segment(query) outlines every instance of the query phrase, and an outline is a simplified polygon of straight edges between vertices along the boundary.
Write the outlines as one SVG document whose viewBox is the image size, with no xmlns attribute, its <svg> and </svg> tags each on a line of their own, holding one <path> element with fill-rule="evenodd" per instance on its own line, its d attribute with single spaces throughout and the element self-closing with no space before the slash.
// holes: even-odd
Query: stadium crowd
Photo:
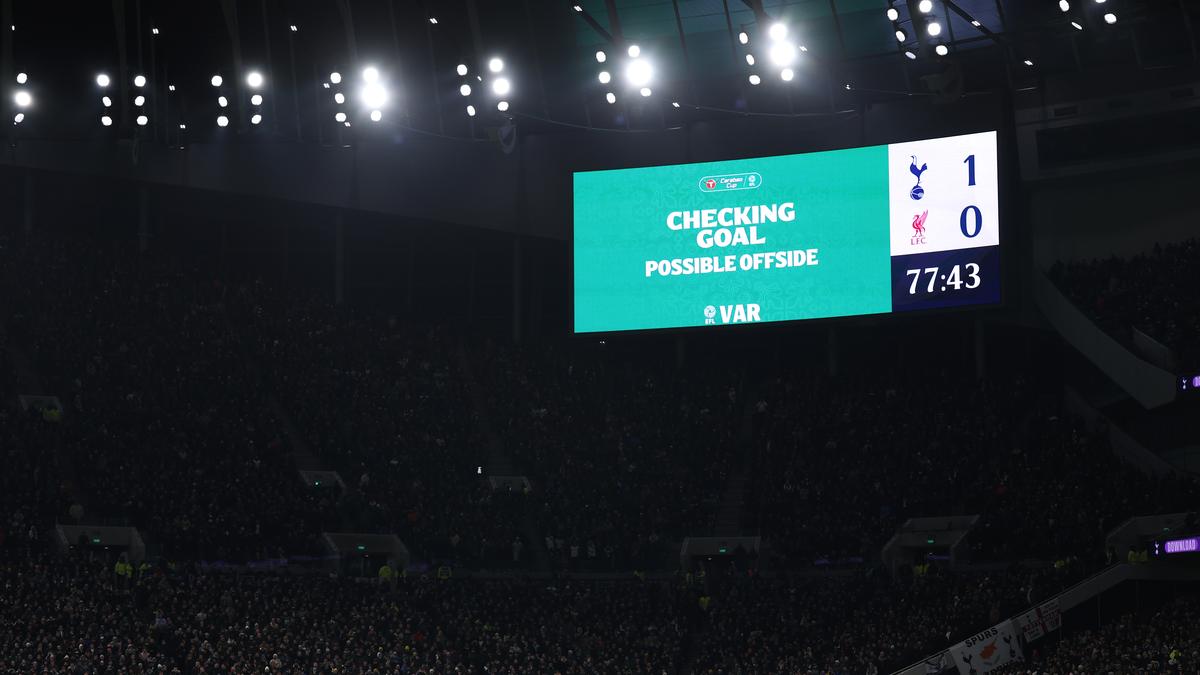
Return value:
<svg viewBox="0 0 1200 675">
<path fill-rule="evenodd" d="M 1128 258 L 1110 258 L 1055 264 L 1050 271 L 1050 277 L 1076 305 L 1093 317 L 1101 327 L 1115 337 L 1129 344 L 1132 329 L 1136 328 L 1171 349 L 1179 361 L 1176 365 L 1181 368 L 1200 367 L 1200 349 L 1195 338 L 1200 331 L 1200 296 L 1194 291 L 1200 283 L 1200 239 L 1193 238 L 1181 242 L 1154 246 L 1151 251 Z"/>
</svg>

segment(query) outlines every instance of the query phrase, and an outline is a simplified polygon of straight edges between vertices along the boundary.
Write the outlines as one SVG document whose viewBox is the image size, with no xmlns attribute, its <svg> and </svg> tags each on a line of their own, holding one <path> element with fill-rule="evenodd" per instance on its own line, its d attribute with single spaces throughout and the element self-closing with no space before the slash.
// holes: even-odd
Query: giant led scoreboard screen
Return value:
<svg viewBox="0 0 1200 675">
<path fill-rule="evenodd" d="M 998 303 L 1000 296 L 997 142 L 995 131 L 836 151 L 708 163 L 576 173 L 574 177 L 574 330 L 581 333 L 798 320 Z"/>
</svg>

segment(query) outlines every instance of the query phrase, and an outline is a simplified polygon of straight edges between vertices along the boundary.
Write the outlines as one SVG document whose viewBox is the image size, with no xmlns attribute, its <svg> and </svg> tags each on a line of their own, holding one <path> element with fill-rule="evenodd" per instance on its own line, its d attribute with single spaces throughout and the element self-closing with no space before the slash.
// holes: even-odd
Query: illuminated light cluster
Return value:
<svg viewBox="0 0 1200 675">
<path fill-rule="evenodd" d="M 791 37 L 788 25 L 782 22 L 775 22 L 767 30 L 766 35 L 768 42 L 764 52 L 755 53 L 750 34 L 743 30 L 738 33 L 738 43 L 745 47 L 744 59 L 749 69 L 748 82 L 755 87 L 764 81 L 759 69 L 763 67 L 773 67 L 782 81 L 791 83 L 796 77 L 796 64 L 801 54 L 809 51 L 802 45 L 797 45 Z"/>
<path fill-rule="evenodd" d="M 219 74 L 214 74 L 210 79 L 210 83 L 218 92 L 217 103 L 219 108 L 216 120 L 217 126 L 221 128 L 228 127 L 230 121 L 225 109 L 228 107 L 228 100 L 222 90 L 224 83 L 223 77 Z"/>
<path fill-rule="evenodd" d="M 335 105 L 334 120 L 339 123 L 349 126 L 348 116 L 343 107 L 346 101 L 344 93 L 341 91 L 343 83 L 343 78 L 340 72 L 334 71 L 329 74 L 328 82 L 324 83 L 324 87 L 333 91 L 333 100 Z"/>
<path fill-rule="evenodd" d="M 260 92 L 264 85 L 265 80 L 261 73 L 257 71 L 250 71 L 246 77 L 246 84 L 252 92 L 250 99 L 251 110 L 250 125 L 257 126 L 263 121 L 263 96 Z"/>
<path fill-rule="evenodd" d="M 932 0 L 920 0 L 915 7 L 921 17 L 910 17 L 912 21 L 909 29 L 917 30 L 923 25 L 926 34 L 929 38 L 933 38 L 934 52 L 939 56 L 947 56 L 950 52 L 950 46 L 937 39 L 943 32 L 943 25 L 939 17 L 934 14 L 934 5 Z M 889 5 L 885 13 L 892 26 L 893 34 L 904 56 L 910 60 L 914 60 L 918 57 L 914 47 L 908 45 L 913 36 L 902 24 L 899 10 L 895 5 L 895 0 L 889 0 Z M 976 27 L 980 26 L 979 22 L 972 20 L 972 25 Z"/>
<path fill-rule="evenodd" d="M 14 103 L 19 110 L 15 114 L 13 120 L 14 125 L 21 124 L 25 119 L 26 115 L 25 110 L 31 107 L 34 101 L 32 94 L 27 90 L 23 88 L 19 88 L 14 92 L 13 99 Z M 16 81 L 18 85 L 26 85 L 29 79 L 27 73 L 23 72 L 19 72 L 16 77 Z"/>
<path fill-rule="evenodd" d="M 473 98 L 481 95 L 485 92 L 490 92 L 492 98 L 496 100 L 496 109 L 500 112 L 507 112 L 510 108 L 510 103 L 508 99 L 513 90 L 513 85 L 506 72 L 506 65 L 503 59 L 497 56 L 489 58 L 484 68 L 479 69 L 487 73 L 488 80 L 485 84 L 483 74 L 472 74 L 472 69 L 465 63 L 457 64 L 456 73 L 460 77 L 459 94 L 468 101 L 465 109 L 468 117 L 475 117 L 478 112 Z"/>
<path fill-rule="evenodd" d="M 113 102 L 111 98 L 107 93 L 107 89 L 112 83 L 110 76 L 105 73 L 100 73 L 96 75 L 95 81 L 97 85 L 102 91 L 101 102 L 103 109 L 100 121 L 101 125 L 105 127 L 111 127 L 114 121 L 108 110 L 112 107 Z"/>
</svg>

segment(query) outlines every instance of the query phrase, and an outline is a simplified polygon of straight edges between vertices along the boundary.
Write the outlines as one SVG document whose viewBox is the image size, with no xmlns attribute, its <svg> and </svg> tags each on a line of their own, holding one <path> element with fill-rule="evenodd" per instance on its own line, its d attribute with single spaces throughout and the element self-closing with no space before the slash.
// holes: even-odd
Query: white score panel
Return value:
<svg viewBox="0 0 1200 675">
<path fill-rule="evenodd" d="M 997 147 L 995 131 L 888 145 L 891 256 L 999 245 Z"/>
</svg>

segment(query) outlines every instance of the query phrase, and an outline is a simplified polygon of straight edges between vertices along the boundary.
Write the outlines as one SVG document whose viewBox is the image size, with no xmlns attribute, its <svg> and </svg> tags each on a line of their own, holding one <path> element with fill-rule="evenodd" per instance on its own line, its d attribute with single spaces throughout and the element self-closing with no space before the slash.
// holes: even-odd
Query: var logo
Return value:
<svg viewBox="0 0 1200 675">
<path fill-rule="evenodd" d="M 724 324 L 757 322 L 761 321 L 761 309 L 759 304 L 751 303 L 747 304 L 719 305 L 720 322 Z M 718 307 L 710 305 L 704 309 L 705 325 L 717 325 Z"/>
</svg>

